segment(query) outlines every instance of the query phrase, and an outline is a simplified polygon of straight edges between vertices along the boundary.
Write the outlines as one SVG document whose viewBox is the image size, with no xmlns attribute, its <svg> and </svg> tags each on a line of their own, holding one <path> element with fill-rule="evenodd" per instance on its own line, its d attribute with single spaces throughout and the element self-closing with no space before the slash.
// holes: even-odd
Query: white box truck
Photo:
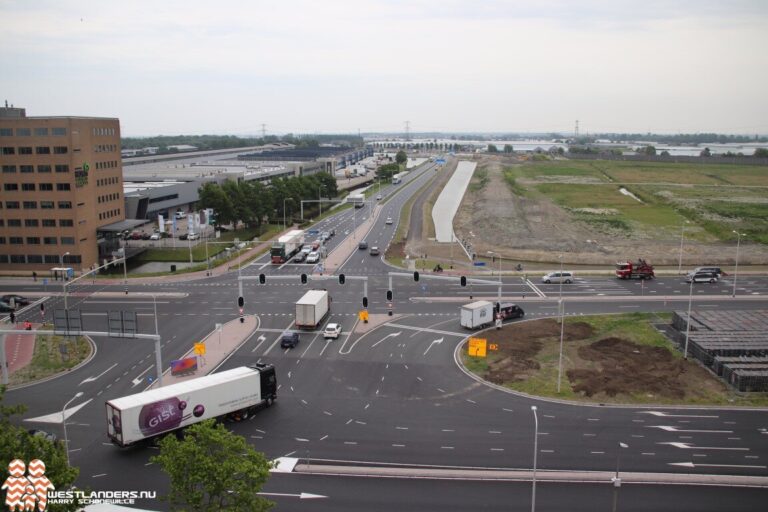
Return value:
<svg viewBox="0 0 768 512">
<path fill-rule="evenodd" d="M 296 304 L 295 326 L 300 329 L 316 329 L 330 312 L 330 298 L 327 290 L 309 290 Z"/>
<path fill-rule="evenodd" d="M 489 326 L 494 323 L 494 304 L 488 301 L 478 301 L 461 306 L 460 320 L 461 326 L 470 329 L 477 329 Z"/>
<path fill-rule="evenodd" d="M 276 398 L 277 388 L 275 370 L 272 365 L 257 364 L 250 366 L 245 366 L 112 400 L 106 402 L 107 436 L 114 444 L 123 447 L 170 432 L 207 419 L 228 415 L 249 416 L 260 405 L 269 406 Z"/>
<path fill-rule="evenodd" d="M 292 230 L 282 236 L 275 242 L 273 242 L 270 253 L 271 255 L 271 262 L 274 264 L 281 264 L 286 262 L 303 248 L 305 231 L 303 230 Z"/>
<path fill-rule="evenodd" d="M 347 198 L 347 202 L 351 204 L 356 208 L 361 208 L 365 206 L 365 196 L 362 194 L 350 194 Z"/>
</svg>

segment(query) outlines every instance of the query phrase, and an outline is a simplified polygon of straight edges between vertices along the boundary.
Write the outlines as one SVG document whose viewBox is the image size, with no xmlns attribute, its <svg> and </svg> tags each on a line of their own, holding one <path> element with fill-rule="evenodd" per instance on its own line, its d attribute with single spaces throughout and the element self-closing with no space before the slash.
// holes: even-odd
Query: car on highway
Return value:
<svg viewBox="0 0 768 512">
<path fill-rule="evenodd" d="M 382 199 L 382 195 L 380 194 L 379 193 L 376 197 L 376 199 L 377 201 Z"/>
<path fill-rule="evenodd" d="M 323 333 L 323 337 L 326 339 L 338 339 L 342 331 L 341 325 L 336 323 L 328 323 Z"/>
<path fill-rule="evenodd" d="M 359 241 L 358 248 L 360 250 L 365 250 L 368 248 L 368 244 L 367 241 L 361 241 L 360 243 Z"/>
<path fill-rule="evenodd" d="M 380 252 L 378 247 L 376 246 L 372 246 L 369 252 L 370 255 L 372 256 L 376 256 L 380 255 Z"/>
<path fill-rule="evenodd" d="M 189 233 L 187 239 L 191 241 L 192 240 L 196 240 L 200 239 L 200 234 L 198 233 Z"/>
<path fill-rule="evenodd" d="M 31 301 L 27 298 L 19 295 L 13 294 L 7 294 L 0 297 L 0 301 L 5 302 L 10 304 L 12 299 L 16 306 L 25 306 L 29 305 Z"/>
<path fill-rule="evenodd" d="M 310 245 L 304 245 L 301 250 L 300 252 L 304 253 L 305 257 L 314 250 L 312 248 Z"/>
<path fill-rule="evenodd" d="M 697 267 L 692 271 L 687 274 L 695 274 L 701 272 L 711 272 L 716 274 L 718 278 L 722 277 L 724 275 L 728 275 L 719 267 L 712 267 L 709 266 L 705 267 Z"/>
<path fill-rule="evenodd" d="M 389 225 L 393 224 L 393 219 L 391 217 L 387 217 L 385 224 Z"/>
<path fill-rule="evenodd" d="M 330 239 L 331 235 L 330 232 L 327 231 L 323 231 L 320 235 L 320 239 L 324 242 Z"/>
<path fill-rule="evenodd" d="M 306 263 L 316 263 L 320 260 L 320 256 L 319 252 L 315 251 L 311 251 L 306 257 Z"/>
<path fill-rule="evenodd" d="M 298 345 L 300 340 L 298 332 L 289 331 L 284 333 L 281 338 L 281 345 L 280 343 L 281 348 L 294 348 Z"/>
<path fill-rule="evenodd" d="M 685 281 L 687 283 L 709 282 L 709 283 L 713 284 L 719 280 L 718 274 L 714 272 L 692 272 L 687 275 Z"/>
<path fill-rule="evenodd" d="M 573 282 L 573 272 L 568 271 L 556 272 L 551 272 L 546 274 L 541 278 L 541 282 L 546 284 L 557 283 L 562 283 L 569 284 Z"/>
<path fill-rule="evenodd" d="M 293 261 L 295 263 L 301 263 L 305 261 L 307 256 L 308 252 L 300 251 L 294 256 Z"/>
</svg>

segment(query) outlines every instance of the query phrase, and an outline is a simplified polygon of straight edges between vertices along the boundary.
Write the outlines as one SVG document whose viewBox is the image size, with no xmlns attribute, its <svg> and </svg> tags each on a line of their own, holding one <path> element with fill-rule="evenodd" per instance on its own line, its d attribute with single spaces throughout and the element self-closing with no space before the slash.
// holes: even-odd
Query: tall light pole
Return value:
<svg viewBox="0 0 768 512">
<path fill-rule="evenodd" d="M 560 311 L 560 321 L 562 325 L 563 319 L 563 314 L 562 307 L 563 309 L 562 297 L 563 275 L 563 256 L 561 253 L 558 257 L 560 261 L 559 289 L 558 307 Z M 558 390 L 559 392 L 559 385 Z M 562 333 L 562 327 L 561 330 Z"/>
<path fill-rule="evenodd" d="M 564 303 L 560 304 L 561 314 L 560 322 L 561 324 L 560 342 L 559 355 L 558 374 L 557 387 L 557 391 L 559 395 L 561 388 L 562 362 L 563 358 L 563 351 L 564 329 Z"/>
<path fill-rule="evenodd" d="M 687 360 L 687 354 L 689 338 L 690 327 L 691 319 L 692 291 L 694 282 L 694 275 L 689 276 L 691 280 L 689 290 L 689 300 L 687 317 L 686 326 L 686 330 L 684 352 L 684 359 Z"/>
<path fill-rule="evenodd" d="M 499 304 L 501 301 L 501 289 L 502 285 L 501 274 L 501 258 L 500 254 L 496 253 L 493 251 L 487 251 L 487 253 L 493 256 L 499 256 L 499 274 L 498 279 L 499 283 L 498 290 L 498 298 Z M 492 271 L 492 266 L 491 268 L 491 273 Z"/>
<path fill-rule="evenodd" d="M 70 252 L 65 252 L 61 257 L 61 262 L 63 274 L 62 278 L 62 282 L 64 302 L 65 310 L 68 310 L 67 299 L 67 287 L 66 289 L 67 281 L 67 273 L 64 269 L 64 257 L 70 255 Z"/>
<path fill-rule="evenodd" d="M 534 415 L 535 426 L 534 447 L 533 469 L 532 486 L 532 495 L 531 512 L 535 512 L 536 488 L 537 453 L 538 451 L 537 445 L 538 437 L 538 427 L 537 410 L 537 406 L 533 405 L 532 404 L 531 409 Z"/>
<path fill-rule="evenodd" d="M 619 490 L 621 486 L 621 480 L 619 476 L 619 465 L 621 450 L 628 448 L 628 445 L 622 442 L 619 442 L 619 448 L 617 451 L 616 467 L 616 471 L 615 475 L 612 480 L 614 486 L 613 507 L 613 512 L 617 512 L 618 494 Z"/>
<path fill-rule="evenodd" d="M 733 283 L 733 290 L 732 295 L 734 299 L 736 295 L 736 287 L 738 271 L 738 262 L 739 258 L 740 240 L 741 236 L 746 236 L 746 234 L 742 234 L 734 230 L 733 233 L 737 234 L 737 246 L 735 266 L 734 276 Z"/>
<path fill-rule="evenodd" d="M 65 412 L 67 407 L 70 403 L 83 395 L 83 392 L 77 392 L 71 399 L 64 404 L 62 411 L 62 421 L 64 436 L 64 442 L 66 454 L 67 462 L 67 466 L 70 467 L 70 462 L 68 442 L 67 432 L 66 425 L 66 417 Z"/>
<path fill-rule="evenodd" d="M 681 272 L 682 258 L 683 243 L 684 237 L 684 230 L 685 226 L 688 222 L 688 220 L 684 220 L 684 221 L 681 226 L 681 237 L 679 255 L 678 276 Z"/>
<path fill-rule="evenodd" d="M 321 194 L 322 186 L 321 184 L 318 188 L 318 195 L 319 213 L 319 217 L 323 216 L 322 215 L 322 201 Z"/>
</svg>

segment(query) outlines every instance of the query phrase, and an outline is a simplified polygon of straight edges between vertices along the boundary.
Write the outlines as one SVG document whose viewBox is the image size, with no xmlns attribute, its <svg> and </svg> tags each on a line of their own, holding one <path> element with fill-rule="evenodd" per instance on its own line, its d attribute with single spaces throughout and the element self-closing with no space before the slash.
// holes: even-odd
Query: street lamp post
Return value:
<svg viewBox="0 0 768 512">
<path fill-rule="evenodd" d="M 67 298 L 67 287 L 66 289 L 67 281 L 67 274 L 64 268 L 64 257 L 70 255 L 69 251 L 61 255 L 61 262 L 63 275 L 62 276 L 64 304 L 64 309 L 68 311 Z"/>
<path fill-rule="evenodd" d="M 615 475 L 612 480 L 614 486 L 613 507 L 613 512 L 617 512 L 618 497 L 618 493 L 621 486 L 621 479 L 619 476 L 619 465 L 621 450 L 628 448 L 628 445 L 622 442 L 619 442 L 619 448 L 617 451 L 616 467 L 616 471 Z"/>
<path fill-rule="evenodd" d="M 687 354 L 689 338 L 690 327 L 691 321 L 692 293 L 694 281 L 693 275 L 689 276 L 691 280 L 689 288 L 689 300 L 687 317 L 686 324 L 686 330 L 684 352 L 684 359 L 687 360 Z"/>
<path fill-rule="evenodd" d="M 487 251 L 487 253 L 493 256 L 499 256 L 499 272 L 498 279 L 499 283 L 498 290 L 498 301 L 501 302 L 501 289 L 502 285 L 501 274 L 501 257 L 499 253 L 495 253 L 494 251 Z M 492 271 L 492 266 L 491 268 L 491 273 Z"/>
<path fill-rule="evenodd" d="M 689 222 L 685 219 L 681 226 L 681 237 L 679 255 L 678 276 L 681 272 L 682 258 L 683 243 L 684 237 L 684 231 L 685 225 Z"/>
<path fill-rule="evenodd" d="M 322 200 L 321 195 L 322 185 L 318 187 L 318 197 L 319 213 L 319 217 L 323 216 L 322 215 Z"/>
<path fill-rule="evenodd" d="M 70 462 L 68 442 L 67 432 L 66 425 L 66 417 L 65 412 L 67 407 L 70 403 L 83 395 L 83 392 L 77 392 L 71 399 L 64 404 L 62 411 L 62 421 L 64 437 L 64 442 L 66 454 L 67 462 L 67 466 L 70 467 Z"/>
<path fill-rule="evenodd" d="M 535 512 L 536 490 L 536 481 L 537 461 L 537 457 L 538 447 L 537 449 L 538 432 L 537 406 L 533 405 L 532 404 L 531 409 L 534 415 L 535 426 L 534 447 L 533 469 L 532 486 L 532 495 L 531 512 Z"/>
<path fill-rule="evenodd" d="M 557 391 L 559 395 L 561 388 L 562 362 L 563 358 L 563 351 L 564 329 L 564 305 L 561 298 L 559 305 L 561 312 L 561 316 L 560 320 L 561 326 L 560 340 L 559 357 L 558 372 Z"/>
<path fill-rule="evenodd" d="M 737 234 L 737 247 L 735 265 L 733 284 L 733 288 L 732 297 L 735 298 L 736 294 L 736 287 L 738 271 L 738 262 L 739 258 L 740 240 L 741 236 L 747 236 L 734 230 L 733 233 Z"/>
<path fill-rule="evenodd" d="M 284 228 L 284 232 L 287 228 L 286 215 L 286 202 L 288 199 L 289 198 L 284 198 L 283 203 L 283 212 Z"/>
</svg>

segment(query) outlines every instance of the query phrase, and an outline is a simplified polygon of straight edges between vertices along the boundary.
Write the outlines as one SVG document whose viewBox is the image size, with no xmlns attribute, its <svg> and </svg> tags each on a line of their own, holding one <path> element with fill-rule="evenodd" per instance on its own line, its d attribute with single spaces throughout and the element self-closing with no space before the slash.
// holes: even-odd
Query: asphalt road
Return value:
<svg viewBox="0 0 768 512">
<path fill-rule="evenodd" d="M 294 302 L 315 282 L 302 286 L 297 275 L 308 272 L 306 264 L 270 265 L 265 258 L 240 269 L 243 276 L 268 275 L 266 286 L 247 280 L 243 285 L 247 313 L 260 316 L 260 329 L 222 366 L 222 370 L 258 361 L 274 363 L 278 370 L 279 400 L 275 406 L 230 427 L 269 456 L 411 465 L 458 466 L 470 468 L 531 468 L 534 427 L 530 405 L 538 406 L 538 468 L 556 470 L 610 470 L 615 467 L 619 441 L 629 445 L 621 454 L 622 470 L 638 472 L 768 476 L 768 411 L 715 408 L 581 406 L 522 397 L 482 384 L 463 373 L 454 362 L 455 349 L 469 333 L 458 326 L 459 306 L 471 297 L 493 299 L 499 294 L 495 282 L 461 287 L 457 277 L 423 275 L 417 284 L 410 275 L 392 277 L 394 317 L 391 322 L 362 335 L 353 333 L 363 294 L 359 280 L 340 286 L 334 277 L 321 283 L 334 297 L 330 322 L 342 323 L 342 338 L 328 342 L 316 333 L 303 333 L 297 349 L 281 350 L 277 341 L 281 332 L 292 327 Z M 121 450 L 106 442 L 104 401 L 143 390 L 155 368 L 152 342 L 104 337 L 93 339 L 98 351 L 91 362 L 78 370 L 38 384 L 7 392 L 7 403 L 27 403 L 30 426 L 58 432 L 62 425 L 53 418 L 78 390 L 84 393 L 67 422 L 72 462 L 81 468 L 78 486 L 109 490 L 164 489 L 164 476 L 148 461 L 154 450 L 145 446 Z M 572 285 L 544 285 L 536 276 L 503 278 L 502 297 L 522 304 L 528 319 L 557 315 L 557 300 L 564 298 L 566 315 L 637 311 L 686 310 L 690 296 L 695 308 L 766 309 L 767 277 L 740 277 L 734 299 L 730 280 L 690 287 L 677 276 L 641 283 L 602 277 L 578 277 Z M 67 307 L 80 309 L 88 330 L 106 330 L 106 313 L 115 310 L 137 311 L 140 332 L 154 332 L 156 307 L 164 361 L 178 358 L 217 324 L 237 317 L 238 273 L 197 281 L 129 286 L 128 296 L 97 293 L 123 291 L 123 287 L 80 282 L 70 287 Z M 388 510 L 395 508 L 426 510 L 521 509 L 529 507 L 527 486 L 517 483 L 357 478 L 352 485 L 348 477 L 280 475 L 271 480 L 265 491 L 318 493 L 329 499 L 278 498 L 281 509 Z M 748 510 L 765 498 L 765 490 L 633 485 L 622 487 L 622 499 L 637 510 Z M 610 506 L 610 486 L 543 484 L 540 510 L 591 510 Z M 382 195 L 392 194 L 366 238 L 369 244 L 385 248 L 397 226 L 384 224 L 431 175 L 428 164 L 397 186 L 382 187 Z M 386 314 L 390 266 L 361 250 L 350 257 L 341 270 L 348 275 L 367 275 L 371 314 Z M 331 249 L 370 212 L 346 210 L 319 223 L 319 230 L 335 229 L 337 234 L 329 243 Z M 58 292 L 57 287 L 37 285 L 0 288 L 21 293 Z M 63 297 L 51 294 L 46 301 L 47 313 L 63 306 Z M 33 306 L 18 316 L 35 318 L 40 312 Z"/>
</svg>

